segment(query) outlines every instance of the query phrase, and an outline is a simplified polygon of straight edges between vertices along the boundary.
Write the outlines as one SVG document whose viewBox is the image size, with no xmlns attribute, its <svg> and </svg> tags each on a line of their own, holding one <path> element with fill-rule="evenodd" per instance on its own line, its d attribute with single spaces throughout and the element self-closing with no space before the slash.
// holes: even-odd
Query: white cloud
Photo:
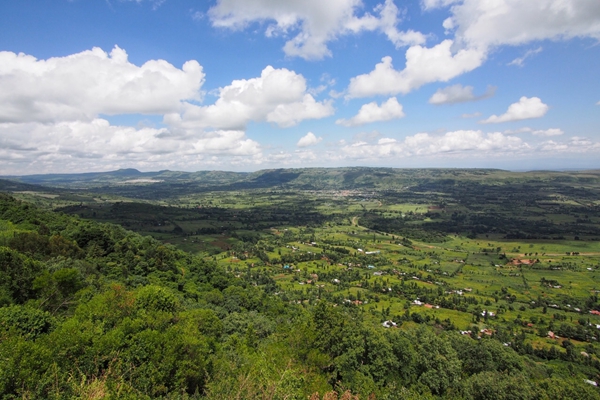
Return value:
<svg viewBox="0 0 600 400">
<path fill-rule="evenodd" d="M 463 102 L 473 101 L 476 97 L 473 93 L 473 86 L 468 86 L 464 87 L 460 84 L 456 84 L 442 89 L 441 88 L 436 91 L 429 100 L 429 103 L 438 105 L 441 104 L 451 104 Z"/>
<path fill-rule="evenodd" d="M 544 142 L 539 145 L 537 150 L 552 154 L 558 154 L 562 155 L 571 153 L 572 154 L 596 154 L 600 149 L 600 142 L 594 142 L 588 138 L 575 136 L 563 142 L 557 142 L 553 140 L 549 140 Z"/>
<path fill-rule="evenodd" d="M 437 8 L 446 7 L 455 3 L 459 2 L 461 0 L 422 0 L 422 5 L 424 10 L 429 10 Z"/>
<path fill-rule="evenodd" d="M 510 130 L 504 131 L 504 134 L 508 134 L 510 135 L 515 134 L 526 133 L 530 133 L 537 136 L 544 136 L 546 137 L 563 135 L 565 133 L 560 129 L 556 128 L 552 128 L 544 130 L 535 130 L 529 127 L 525 127 L 515 130 Z"/>
<path fill-rule="evenodd" d="M 460 84 L 456 84 L 442 89 L 438 89 L 430 99 L 428 103 L 437 105 L 446 104 L 453 104 L 457 103 L 481 100 L 493 96 L 496 88 L 492 87 L 488 87 L 487 92 L 480 96 L 473 95 L 473 86 L 466 86 L 464 87 Z"/>
<path fill-rule="evenodd" d="M 291 126 L 305 119 L 320 118 L 331 115 L 334 111 L 331 102 L 317 102 L 308 92 L 305 77 L 287 69 L 275 69 L 269 66 L 264 69 L 260 77 L 246 80 L 236 80 L 229 85 L 219 90 L 219 97 L 214 105 L 200 106 L 188 102 L 202 99 L 201 87 L 205 77 L 201 66 L 195 61 L 187 61 L 180 70 L 163 60 L 151 60 L 139 67 L 129 62 L 125 51 L 116 46 L 109 55 L 98 48 L 65 57 L 37 60 L 31 56 L 0 51 L 0 85 L 3 89 L 0 93 L 0 122 L 19 122 L 32 121 L 49 122 L 78 120 L 90 121 L 100 115 L 139 114 L 170 114 L 166 121 L 178 120 L 171 116 L 183 112 L 183 118 L 195 122 L 194 127 L 212 127 L 218 129 L 243 129 L 249 121 L 267 121 L 283 126 Z"/>
<path fill-rule="evenodd" d="M 333 114 L 334 110 L 331 101 L 317 102 L 307 91 L 306 81 L 303 76 L 284 68 L 278 69 L 268 66 L 262 72 L 260 77 L 244 80 L 234 80 L 231 85 L 219 89 L 219 97 L 213 105 L 201 106 L 186 103 L 185 110 L 182 116 L 175 114 L 168 115 L 165 120 L 168 124 L 184 127 L 202 128 L 211 127 L 218 129 L 244 129 L 250 121 L 265 121 L 274 123 L 282 127 L 292 126 L 306 119 L 319 119 Z"/>
<path fill-rule="evenodd" d="M 498 132 L 489 133 L 485 134 L 480 131 L 466 130 L 459 130 L 446 133 L 442 136 L 433 136 L 426 133 L 420 134 L 407 138 L 405 141 L 412 154 L 433 154 L 463 151 L 479 151 L 484 152 L 499 151 L 504 152 L 518 150 L 527 147 L 521 139 L 504 135 Z"/>
<path fill-rule="evenodd" d="M 255 155 L 261 153 L 260 145 L 255 141 L 246 138 L 244 131 L 230 131 L 220 130 L 211 132 L 205 133 L 198 138 L 192 141 L 193 150 L 191 154 L 218 154 L 244 156 Z"/>
<path fill-rule="evenodd" d="M 596 0 L 538 0 L 532 1 L 510 0 L 465 0 L 451 7 L 452 16 L 449 25 L 455 27 L 457 42 L 464 46 L 479 48 L 486 48 L 503 45 L 520 45 L 535 41 L 548 39 L 555 40 L 563 40 L 579 37 L 588 37 L 600 39 L 600 3 Z M 437 0 L 430 3 L 443 3 Z"/>
<path fill-rule="evenodd" d="M 600 101 L 599 100 L 596 104 L 596 105 L 600 105 Z"/>
<path fill-rule="evenodd" d="M 510 66 L 514 65 L 520 67 L 524 66 L 524 61 L 528 58 L 539 53 L 543 50 L 541 46 L 536 49 L 527 51 L 522 57 L 517 58 L 513 60 L 510 63 L 506 64 Z"/>
<path fill-rule="evenodd" d="M 377 160 L 383 158 L 446 155 L 456 155 L 475 154 L 482 157 L 530 149 L 530 146 L 518 137 L 507 136 L 497 132 L 484 134 L 480 131 L 463 130 L 448 132 L 443 135 L 431 135 L 427 133 L 420 133 L 407 137 L 402 141 L 390 138 L 382 138 L 375 144 L 362 141 L 343 146 L 341 150 L 344 156 L 356 159 L 370 159 Z"/>
<path fill-rule="evenodd" d="M 589 138 L 575 136 L 570 138 L 569 143 L 570 145 L 574 146 L 578 146 L 585 147 L 590 146 L 598 148 L 599 143 L 595 143 L 590 140 Z"/>
<path fill-rule="evenodd" d="M 412 46 L 406 52 L 406 65 L 404 70 L 399 71 L 394 69 L 392 65 L 392 58 L 388 56 L 383 58 L 381 63 L 377 64 L 374 70 L 367 74 L 360 75 L 351 79 L 347 94 L 347 98 L 367 97 L 377 95 L 395 95 L 399 93 L 405 94 L 427 83 L 438 81 L 445 82 L 457 76 L 474 69 L 480 66 L 484 60 L 485 54 L 479 50 L 463 49 L 455 53 L 451 51 L 453 40 L 446 40 L 431 48 L 427 48 L 420 46 Z"/>
<path fill-rule="evenodd" d="M 4 160 L 0 173 L 28 173 L 95 170 L 134 164 L 139 168 L 188 168 L 226 165 L 230 166 L 263 162 L 260 144 L 246 136 L 245 130 L 249 122 L 269 122 L 282 127 L 292 126 L 306 119 L 322 118 L 333 114 L 332 100 L 318 102 L 308 92 L 305 77 L 289 70 L 266 67 L 259 78 L 235 81 L 218 90 L 218 98 L 214 104 L 197 105 L 202 98 L 201 87 L 204 81 L 202 67 L 195 61 L 187 61 L 181 70 L 162 60 L 151 60 L 139 67 L 129 62 L 125 51 L 115 47 L 110 55 L 97 48 L 65 57 L 37 60 L 29 55 L 0 52 L 0 147 L 0 159 Z M 164 115 L 162 127 L 143 126 L 135 127 L 113 125 L 101 115 L 130 114 Z"/>
<path fill-rule="evenodd" d="M 426 10 L 450 6 L 451 16 L 442 22 L 447 34 L 454 33 L 454 38 L 445 40 L 429 49 L 415 44 L 406 51 L 406 68 L 400 71 L 394 70 L 391 65 L 391 58 L 387 57 L 369 73 L 352 78 L 348 90 L 348 98 L 386 95 L 405 94 L 425 84 L 438 81 L 444 82 L 479 67 L 486 59 L 489 53 L 493 48 L 504 45 L 521 45 L 536 41 L 547 40 L 565 40 L 577 37 L 586 37 L 600 39 L 600 1 L 591 0 L 422 0 L 422 8 Z M 521 65 L 527 57 L 533 55 L 537 49 L 521 58 L 514 60 L 514 65 Z"/>
<path fill-rule="evenodd" d="M 502 133 L 510 135 L 524 133 L 529 133 L 533 132 L 533 129 L 528 127 L 525 127 L 514 130 L 506 130 Z"/>
<path fill-rule="evenodd" d="M 480 121 L 480 123 L 500 123 L 535 118 L 539 118 L 545 115 L 549 109 L 548 105 L 545 104 L 537 97 L 528 98 L 524 96 L 520 98 L 519 103 L 514 103 L 509 106 L 507 112 L 499 116 L 493 115 L 484 120 Z"/>
<path fill-rule="evenodd" d="M 476 112 L 474 113 L 468 114 L 466 113 L 461 115 L 461 118 L 474 118 L 478 117 L 482 115 L 480 112 Z"/>
<path fill-rule="evenodd" d="M 319 102 L 315 101 L 311 95 L 305 94 L 302 99 L 303 100 L 287 104 L 280 104 L 266 116 L 266 121 L 275 123 L 281 127 L 288 127 L 293 126 L 306 119 L 320 119 L 332 115 L 334 111 L 331 101 Z"/>
<path fill-rule="evenodd" d="M 551 140 L 529 143 L 518 137 L 496 132 L 485 133 L 479 130 L 458 130 L 439 135 L 420 133 L 406 137 L 402 140 L 391 138 L 381 138 L 375 142 L 360 138 L 352 143 L 341 140 L 336 150 L 328 152 L 328 157 L 339 162 L 350 160 L 358 160 L 373 163 L 392 163 L 396 165 L 401 160 L 416 158 L 423 160 L 459 159 L 464 160 L 481 160 L 487 162 L 495 158 L 504 159 L 508 156 L 513 157 L 525 156 L 529 157 L 533 154 L 542 157 L 548 157 L 584 154 L 594 154 L 600 150 L 600 143 L 583 137 L 573 137 L 563 142 Z"/>
<path fill-rule="evenodd" d="M 309 132 L 299 140 L 297 144 L 298 147 L 306 147 L 315 145 L 321 142 L 322 141 L 322 137 L 317 137 L 311 132 Z"/>
<path fill-rule="evenodd" d="M 405 31 L 400 31 L 396 28 L 400 21 L 400 11 L 395 4 L 393 0 L 386 0 L 386 2 L 375 7 L 375 11 L 379 13 L 380 17 L 377 21 L 376 28 L 386 34 L 387 38 L 398 48 L 411 45 L 416 45 L 425 43 L 426 39 L 422 33 L 411 30 Z"/>
<path fill-rule="evenodd" d="M 129 62 L 125 51 L 116 46 L 109 54 L 98 48 L 67 56 L 40 60 L 28 55 L 0 51 L 0 122 L 14 122 L 37 121 L 46 122 L 72 120 L 91 120 L 99 114 L 113 115 L 130 113 L 153 114 L 177 111 L 185 100 L 201 100 L 200 89 L 204 81 L 204 74 L 200 65 L 195 61 L 187 61 L 180 70 L 164 60 L 151 60 L 139 67 Z"/>
<path fill-rule="evenodd" d="M 555 128 L 550 128 L 552 129 L 540 130 L 536 130 L 532 131 L 533 135 L 550 137 L 548 136 L 556 136 L 563 135 L 564 133 L 561 129 Z"/>
<path fill-rule="evenodd" d="M 393 97 L 384 102 L 379 107 L 376 102 L 373 102 L 363 105 L 355 116 L 347 120 L 345 119 L 339 119 L 335 122 L 337 124 L 349 127 L 356 126 L 379 121 L 387 121 L 404 117 L 403 106 L 399 104 L 396 98 Z"/>
<path fill-rule="evenodd" d="M 281 35 L 296 34 L 293 38 L 287 41 L 283 51 L 289 56 L 297 56 L 307 59 L 320 59 L 331 54 L 326 44 L 343 35 L 365 31 L 379 31 L 385 34 L 397 47 L 414 44 L 421 44 L 425 42 L 425 35 L 414 31 L 399 31 L 396 27 L 400 22 L 400 12 L 392 0 L 387 0 L 373 9 L 377 16 L 367 12 L 360 16 L 356 15 L 363 5 L 362 0 L 289 0 L 285 1 L 275 0 L 218 0 L 216 5 L 209 9 L 208 14 L 213 26 L 236 30 L 244 29 L 253 23 L 266 23 L 265 36 L 270 37 Z"/>
<path fill-rule="evenodd" d="M 124 165 L 135 165 L 142 169 L 144 165 L 153 170 L 178 166 L 179 168 L 202 164 L 211 156 L 220 157 L 223 164 L 233 157 L 253 158 L 261 156 L 261 148 L 258 143 L 246 137 L 244 131 L 188 131 L 182 135 L 173 135 L 168 128 L 137 128 L 111 125 L 107 120 L 98 118 L 91 121 L 67 121 L 51 124 L 37 122 L 25 123 L 0 123 L 0 135 L 5 143 L 12 147 L 13 161 L 2 161 L 2 173 L 26 173 L 103 170 L 110 167 L 117 168 Z"/>
</svg>

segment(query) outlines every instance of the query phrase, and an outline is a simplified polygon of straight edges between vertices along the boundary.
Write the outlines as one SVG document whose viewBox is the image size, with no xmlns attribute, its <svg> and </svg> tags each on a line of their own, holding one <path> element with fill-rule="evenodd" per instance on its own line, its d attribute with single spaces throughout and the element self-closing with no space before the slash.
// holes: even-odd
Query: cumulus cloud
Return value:
<svg viewBox="0 0 600 400">
<path fill-rule="evenodd" d="M 556 136 L 563 135 L 564 133 L 561 129 L 555 128 L 550 128 L 552 129 L 540 130 L 534 130 L 531 132 L 533 135 L 550 137 L 548 136 Z"/>
<path fill-rule="evenodd" d="M 331 115 L 335 112 L 331 101 L 317 102 L 310 94 L 305 94 L 302 99 L 303 100 L 287 104 L 280 104 L 266 116 L 266 121 L 274 123 L 282 127 L 288 127 L 293 126 L 304 120 L 311 119 L 320 119 Z"/>
<path fill-rule="evenodd" d="M 457 103 L 481 100 L 493 96 L 496 89 L 495 87 L 488 87 L 487 92 L 479 96 L 474 95 L 472 86 L 466 86 L 464 87 L 460 84 L 456 84 L 442 89 L 438 89 L 430 99 L 428 103 L 437 105 L 446 104 L 453 104 Z"/>
<path fill-rule="evenodd" d="M 524 96 L 520 98 L 519 102 L 511 104 L 508 108 L 507 112 L 499 116 L 493 115 L 486 119 L 479 122 L 484 124 L 493 123 L 499 123 L 515 121 L 535 118 L 539 118 L 545 115 L 549 109 L 548 105 L 543 103 L 540 98 L 536 97 L 528 98 Z"/>
<path fill-rule="evenodd" d="M 67 121 L 51 124 L 37 122 L 23 123 L 0 123 L 0 136 L 9 143 L 18 144 L 19 148 L 13 146 L 14 162 L 5 162 L 3 166 L 4 172 L 17 170 L 21 173 L 26 172 L 82 170 L 104 169 L 112 164 L 117 168 L 124 163 L 141 166 L 150 165 L 152 169 L 161 168 L 177 165 L 196 164 L 210 156 L 227 157 L 247 157 L 260 156 L 261 149 L 258 143 L 246 137 L 244 131 L 232 131 L 188 132 L 184 141 L 180 136 L 170 135 L 169 128 L 139 128 L 112 125 L 105 119 L 97 118 L 90 121 Z"/>
<path fill-rule="evenodd" d="M 163 60 L 151 60 L 139 67 L 129 62 L 125 51 L 116 46 L 109 54 L 98 48 L 65 57 L 38 60 L 31 56 L 0 51 L 0 85 L 4 88 L 0 93 L 0 122 L 14 122 L 35 121 L 46 122 L 80 120 L 90 121 L 99 115 L 140 114 L 183 114 L 183 119 L 188 118 L 198 126 L 220 129 L 243 129 L 249 121 L 267 121 L 283 126 L 291 126 L 305 119 L 320 118 L 330 115 L 334 112 L 331 102 L 317 102 L 307 91 L 306 79 L 302 76 L 286 69 L 275 69 L 269 66 L 263 70 L 260 77 L 246 80 L 237 80 L 219 90 L 219 97 L 213 105 L 199 106 L 190 102 L 202 100 L 201 88 L 205 77 L 201 66 L 195 61 L 187 61 L 180 70 Z"/>
<path fill-rule="evenodd" d="M 349 119 L 339 119 L 335 122 L 337 124 L 349 127 L 356 126 L 379 121 L 387 121 L 404 117 L 403 106 L 399 104 L 396 98 L 393 97 L 384 102 L 380 106 L 375 102 L 368 103 L 363 105 L 355 116 Z"/>
<path fill-rule="evenodd" d="M 413 30 L 403 31 L 398 31 L 397 26 L 400 22 L 400 11 L 395 4 L 393 0 L 386 0 L 385 3 L 377 5 L 374 10 L 381 16 L 376 20 L 377 22 L 373 28 L 382 31 L 393 44 L 398 48 L 405 46 L 422 44 L 426 42 L 426 37 L 421 33 Z"/>
<path fill-rule="evenodd" d="M 557 154 L 583 154 L 587 153 L 596 154 L 600 149 L 600 142 L 595 142 L 587 138 L 574 136 L 565 141 L 559 142 L 552 140 L 548 140 L 540 144 L 536 150 L 543 152 Z"/>
<path fill-rule="evenodd" d="M 235 30 L 246 29 L 251 23 L 261 23 L 266 26 L 264 35 L 271 37 L 282 35 L 295 34 L 293 38 L 287 41 L 283 49 L 287 56 L 297 56 L 307 59 L 320 59 L 331 54 L 327 44 L 340 36 L 365 31 L 378 31 L 384 33 L 397 47 L 424 43 L 426 39 L 423 34 L 410 30 L 401 32 L 397 29 L 401 14 L 393 0 L 387 0 L 373 8 L 373 13 L 365 12 L 361 15 L 357 14 L 364 5 L 361 0 L 292 0 L 285 1 L 273 0 L 218 0 L 216 5 L 209 9 L 208 14 L 213 26 Z"/>
<path fill-rule="evenodd" d="M 528 127 L 525 127 L 514 130 L 506 130 L 502 133 L 510 135 L 524 133 L 529 133 L 533 132 L 533 129 Z"/>
<path fill-rule="evenodd" d="M 361 75 L 351 79 L 348 91 L 348 98 L 381 95 L 405 94 L 425 84 L 440 81 L 445 82 L 464 73 L 469 72 L 482 65 L 491 50 L 502 45 L 521 45 L 536 41 L 547 40 L 565 40 L 577 37 L 600 39 L 600 3 L 596 0 L 538 0 L 534 1 L 508 0 L 421 0 L 424 11 L 442 7 L 450 7 L 451 16 L 442 23 L 448 34 L 454 34 L 454 38 L 445 40 L 430 48 L 419 45 L 412 45 L 406 52 L 406 67 L 402 70 L 394 70 L 391 65 L 391 57 L 386 57 L 370 73 Z M 512 65 L 522 65 L 526 58 L 539 51 L 533 50 L 520 59 L 513 60 Z"/>
<path fill-rule="evenodd" d="M 217 99 L 213 104 L 201 105 L 203 98 L 201 88 L 205 78 L 201 66 L 195 61 L 187 61 L 180 70 L 163 60 L 151 60 L 139 66 L 130 63 L 124 50 L 116 47 L 108 54 L 97 48 L 65 57 L 38 60 L 31 56 L 6 52 L 0 53 L 0 143 L 0 159 L 7 161 L 2 164 L 2 173 L 49 172 L 104 169 L 112 165 L 117 169 L 124 163 L 137 166 L 150 165 L 152 169 L 163 168 L 203 166 L 262 162 L 262 149 L 259 143 L 247 137 L 245 131 L 249 122 L 269 122 L 281 127 L 292 126 L 306 119 L 321 118 L 333 114 L 332 100 L 319 102 L 308 92 L 305 77 L 289 70 L 266 67 L 260 77 L 235 81 L 219 90 Z M 104 116 L 122 114 L 163 115 L 163 123 L 157 127 L 141 125 L 137 127 L 113 125 Z"/>
<path fill-rule="evenodd" d="M 347 98 L 367 97 L 377 95 L 395 95 L 400 93 L 405 94 L 427 83 L 438 81 L 445 82 L 457 76 L 481 66 L 486 54 L 476 49 L 463 49 L 453 54 L 451 49 L 453 40 L 446 40 L 431 48 L 419 46 L 411 46 L 406 53 L 406 64 L 404 70 L 394 70 L 392 63 L 392 58 L 388 56 L 382 58 L 382 62 L 376 65 L 374 70 L 367 74 L 360 75 L 351 79 L 347 94 Z"/>
<path fill-rule="evenodd" d="M 485 133 L 478 130 L 458 130 L 439 135 L 420 133 L 409 136 L 401 140 L 390 138 L 381 138 L 375 142 L 361 140 L 351 143 L 342 142 L 339 150 L 329 156 L 342 160 L 346 159 L 379 162 L 386 160 L 395 160 L 415 157 L 440 159 L 441 157 L 489 159 L 493 157 L 504 157 L 517 154 L 529 154 L 533 153 L 549 155 L 556 154 L 580 154 L 597 152 L 600 148 L 600 142 L 595 142 L 587 138 L 579 137 L 574 137 L 562 142 L 551 140 L 535 143 L 528 143 L 521 138 L 497 132 Z"/>
<path fill-rule="evenodd" d="M 346 145 L 341 148 L 342 154 L 350 158 L 363 159 L 375 159 L 397 157 L 428 156 L 442 154 L 469 154 L 488 155 L 529 149 L 531 147 L 518 137 L 506 136 L 499 132 L 485 134 L 481 131 L 465 130 L 451 131 L 443 135 L 431 135 L 427 133 L 420 133 L 407 137 L 402 141 L 390 138 L 381 138 L 375 144 L 362 141 Z"/>
<path fill-rule="evenodd" d="M 219 129 L 244 129 L 250 121 L 262 121 L 271 122 L 283 127 L 293 126 L 303 120 L 322 118 L 333 114 L 334 110 L 331 101 L 317 102 L 312 95 L 307 93 L 306 79 L 302 76 L 284 68 L 278 69 L 268 66 L 262 72 L 260 77 L 244 80 L 234 80 L 231 85 L 219 89 L 219 97 L 213 105 L 205 106 L 186 104 L 183 115 L 175 114 L 168 115 L 164 120 L 168 123 L 176 126 L 200 128 L 211 127 Z"/>
<path fill-rule="evenodd" d="M 546 137 L 563 135 L 565 133 L 561 129 L 557 128 L 553 128 L 542 130 L 535 130 L 529 127 L 525 127 L 514 130 L 510 130 L 504 131 L 504 134 L 510 134 L 508 135 L 515 134 L 526 133 L 530 133 L 537 136 L 544 136 Z"/>
<path fill-rule="evenodd" d="M 307 147 L 315 145 L 321 142 L 322 141 L 322 137 L 318 137 L 311 132 L 309 132 L 299 140 L 297 144 L 298 147 Z"/>
<path fill-rule="evenodd" d="M 17 122 L 34 121 L 47 122 L 73 120 L 91 120 L 100 114 L 111 115 L 131 113 L 158 114 L 176 111 L 181 107 L 183 100 L 201 100 L 200 89 L 204 81 L 204 74 L 201 66 L 195 61 L 187 61 L 180 70 L 164 60 L 151 60 L 139 67 L 129 62 L 126 51 L 116 46 L 109 54 L 97 48 L 68 56 L 39 60 L 29 55 L 0 51 L 0 122 Z"/>
<path fill-rule="evenodd" d="M 530 1 L 508 0 L 465 0 L 461 2 L 437 1 L 429 1 L 430 5 L 439 6 L 446 6 L 452 3 L 456 3 L 451 8 L 451 17 L 446 25 L 455 28 L 457 42 L 466 47 L 486 48 L 503 45 L 520 45 L 535 41 L 548 39 L 555 40 L 563 40 L 578 37 L 588 37 L 600 39 L 600 3 L 595 0 L 542 0 Z"/>
</svg>

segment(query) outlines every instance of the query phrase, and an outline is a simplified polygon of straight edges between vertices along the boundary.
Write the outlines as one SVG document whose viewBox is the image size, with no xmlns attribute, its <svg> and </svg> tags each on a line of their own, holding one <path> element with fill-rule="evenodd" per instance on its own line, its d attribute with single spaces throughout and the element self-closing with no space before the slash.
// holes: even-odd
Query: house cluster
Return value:
<svg viewBox="0 0 600 400">
<path fill-rule="evenodd" d="M 548 331 L 547 336 L 548 338 L 553 339 L 559 339 L 560 337 L 553 332 L 552 331 Z"/>
<path fill-rule="evenodd" d="M 358 306 L 363 304 L 367 304 L 368 302 L 367 300 L 363 301 L 359 300 L 354 300 L 346 299 L 345 298 L 344 303 L 348 304 L 352 304 Z"/>
<path fill-rule="evenodd" d="M 391 320 L 386 320 L 386 321 L 382 323 L 382 326 L 386 328 L 398 327 L 397 326 L 397 324 Z"/>
<path fill-rule="evenodd" d="M 491 336 L 494 334 L 494 331 L 490 329 L 481 329 L 478 336 L 477 335 L 478 340 L 482 335 Z M 470 330 L 461 330 L 460 333 L 462 335 L 473 337 L 473 332 Z"/>
<path fill-rule="evenodd" d="M 293 265 L 287 265 L 287 264 L 283 266 L 283 269 L 288 271 L 301 272 L 301 270 L 299 269 L 295 269 Z"/>
<path fill-rule="evenodd" d="M 426 303 L 424 303 L 418 299 L 416 299 L 411 303 L 418 306 L 422 306 L 426 308 L 433 309 L 433 308 L 438 309 L 440 308 L 439 305 L 434 305 Z"/>
</svg>

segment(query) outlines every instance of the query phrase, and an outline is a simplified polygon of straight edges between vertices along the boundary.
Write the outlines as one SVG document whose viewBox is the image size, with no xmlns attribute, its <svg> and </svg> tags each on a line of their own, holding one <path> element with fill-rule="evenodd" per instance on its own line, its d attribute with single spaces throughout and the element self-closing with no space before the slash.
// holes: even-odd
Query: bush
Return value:
<svg viewBox="0 0 600 400">
<path fill-rule="evenodd" d="M 13 305 L 12 306 L 0 308 L 0 332 L 14 332 L 28 339 L 33 339 L 52 330 L 54 323 L 53 317 L 47 312 L 25 306 Z"/>
</svg>

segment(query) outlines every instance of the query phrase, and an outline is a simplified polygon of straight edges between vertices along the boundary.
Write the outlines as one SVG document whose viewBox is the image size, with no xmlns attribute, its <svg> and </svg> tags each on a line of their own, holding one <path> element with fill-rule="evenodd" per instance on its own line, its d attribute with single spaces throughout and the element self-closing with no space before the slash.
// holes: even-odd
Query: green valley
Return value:
<svg viewBox="0 0 600 400">
<path fill-rule="evenodd" d="M 11 193 L 0 199 L 0 240 L 2 284 L 0 294 L 0 392 L 4 398 L 127 398 L 398 399 L 421 398 L 512 399 L 599 398 L 600 358 L 600 171 L 516 173 L 492 170 L 338 168 L 259 171 L 255 173 L 204 172 L 200 173 L 117 171 L 111 173 L 12 177 L 0 182 L 1 189 Z"/>
</svg>

